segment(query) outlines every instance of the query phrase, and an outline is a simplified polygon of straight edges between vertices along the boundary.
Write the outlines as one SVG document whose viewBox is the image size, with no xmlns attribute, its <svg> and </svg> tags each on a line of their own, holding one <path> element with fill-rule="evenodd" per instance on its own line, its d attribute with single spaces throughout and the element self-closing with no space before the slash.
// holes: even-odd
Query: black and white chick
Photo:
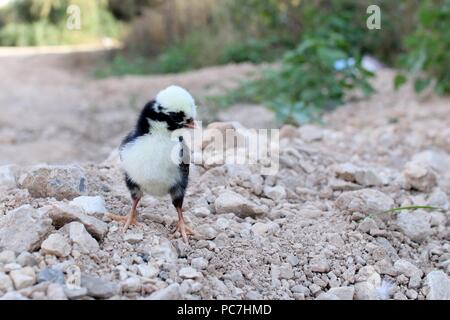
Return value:
<svg viewBox="0 0 450 320">
<path fill-rule="evenodd" d="M 131 210 L 127 216 L 108 214 L 111 219 L 124 222 L 124 232 L 132 225 L 137 224 L 137 208 L 144 193 L 159 197 L 170 194 L 172 202 L 178 214 L 178 222 L 174 233 L 179 232 L 186 243 L 188 243 L 188 235 L 197 234 L 185 224 L 182 207 L 186 189 L 188 184 L 190 155 L 187 147 L 181 135 L 173 137 L 173 132 L 178 129 L 187 128 L 195 129 L 196 105 L 194 99 L 186 90 L 178 86 L 170 86 L 158 93 L 155 99 L 148 102 L 144 107 L 140 114 L 135 127 L 125 138 L 121 144 L 119 151 L 122 168 L 125 174 L 126 185 L 130 192 L 132 201 Z"/>
</svg>

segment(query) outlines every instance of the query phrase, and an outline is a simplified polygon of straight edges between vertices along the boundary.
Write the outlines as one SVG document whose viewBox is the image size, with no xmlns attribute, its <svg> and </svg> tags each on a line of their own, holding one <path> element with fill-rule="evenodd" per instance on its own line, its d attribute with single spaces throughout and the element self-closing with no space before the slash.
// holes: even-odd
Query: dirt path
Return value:
<svg viewBox="0 0 450 320">
<path fill-rule="evenodd" d="M 133 123 L 139 108 L 160 90 L 169 85 L 175 83 L 185 87 L 201 98 L 208 94 L 221 91 L 243 78 L 245 74 L 255 69 L 251 65 L 217 67 L 178 75 L 168 75 L 145 77 L 128 77 L 97 80 L 92 78 L 94 66 L 84 63 L 86 59 L 73 54 L 38 54 L 0 57 L 1 70 L 0 85 L 0 164 L 14 163 L 29 164 L 42 162 L 57 163 L 100 161 L 106 158 L 113 148 L 119 144 L 123 136 Z M 208 113 L 200 109 L 201 114 Z"/>
</svg>

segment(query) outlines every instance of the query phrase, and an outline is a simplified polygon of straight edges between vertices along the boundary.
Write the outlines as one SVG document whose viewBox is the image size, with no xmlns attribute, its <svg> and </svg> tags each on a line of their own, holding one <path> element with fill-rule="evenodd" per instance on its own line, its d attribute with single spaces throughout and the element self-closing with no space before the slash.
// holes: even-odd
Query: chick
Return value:
<svg viewBox="0 0 450 320">
<path fill-rule="evenodd" d="M 132 201 L 131 210 L 127 216 L 108 214 L 111 219 L 124 222 L 124 231 L 132 225 L 137 224 L 137 208 L 144 193 L 159 197 L 170 194 L 174 206 L 178 214 L 178 222 L 174 233 L 179 232 L 183 239 L 188 244 L 188 234 L 195 234 L 185 223 L 182 207 L 185 193 L 188 183 L 190 154 L 181 134 L 175 140 L 171 134 L 178 129 L 195 127 L 196 107 L 194 99 L 186 90 L 178 86 L 170 86 L 156 94 L 156 98 L 146 104 L 140 114 L 135 127 L 125 138 L 121 144 L 119 150 L 121 163 L 125 176 L 126 185 L 130 192 Z"/>
</svg>

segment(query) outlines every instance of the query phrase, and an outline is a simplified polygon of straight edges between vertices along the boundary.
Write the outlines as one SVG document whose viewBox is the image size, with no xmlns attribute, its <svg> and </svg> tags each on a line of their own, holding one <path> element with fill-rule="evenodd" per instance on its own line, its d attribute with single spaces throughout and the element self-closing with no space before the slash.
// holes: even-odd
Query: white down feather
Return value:
<svg viewBox="0 0 450 320">
<path fill-rule="evenodd" d="M 181 178 L 179 170 L 181 143 L 177 140 L 173 139 L 166 129 L 160 128 L 157 130 L 153 127 L 152 133 L 139 137 L 135 140 L 125 145 L 120 151 L 123 170 L 128 174 L 129 178 L 140 186 L 143 192 L 156 196 L 162 196 L 168 193 L 169 189 L 178 182 Z"/>
</svg>

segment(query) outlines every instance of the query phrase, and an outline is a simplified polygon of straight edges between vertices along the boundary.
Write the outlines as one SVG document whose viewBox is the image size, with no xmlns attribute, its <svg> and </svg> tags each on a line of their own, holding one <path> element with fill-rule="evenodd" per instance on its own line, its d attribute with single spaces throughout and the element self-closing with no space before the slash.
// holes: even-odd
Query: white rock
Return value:
<svg viewBox="0 0 450 320">
<path fill-rule="evenodd" d="M 112 282 L 103 279 L 96 276 L 94 276 L 83 274 L 81 277 L 81 286 L 87 289 L 88 295 L 97 298 L 108 298 L 113 296 L 119 293 L 120 289 L 118 285 Z"/>
<path fill-rule="evenodd" d="M 193 210 L 193 214 L 200 217 L 206 217 L 210 215 L 211 213 L 209 209 L 205 207 L 201 207 L 197 208 L 194 208 Z"/>
<path fill-rule="evenodd" d="M 351 213 L 358 212 L 367 215 L 380 213 L 389 210 L 393 208 L 394 202 L 392 198 L 377 190 L 369 189 L 363 189 L 361 190 L 344 192 L 337 198 L 336 202 L 336 206 L 340 209 L 344 211 Z"/>
<path fill-rule="evenodd" d="M 403 233 L 407 236 L 412 240 L 417 242 L 421 242 L 425 240 L 432 234 L 431 223 L 431 217 L 426 211 L 422 210 L 417 210 L 413 211 L 404 211 L 400 212 L 397 216 L 397 224 Z"/>
<path fill-rule="evenodd" d="M 412 162 L 424 164 L 441 173 L 445 173 L 450 171 L 450 155 L 444 153 L 431 150 L 427 150 L 417 154 L 413 157 Z"/>
<path fill-rule="evenodd" d="M 439 189 L 436 189 L 429 197 L 427 201 L 427 205 L 428 205 L 441 208 L 445 210 L 446 210 L 450 209 L 450 206 L 448 197 L 446 193 Z"/>
<path fill-rule="evenodd" d="M 230 190 L 226 190 L 219 195 L 216 199 L 214 204 L 217 214 L 233 213 L 241 217 L 254 216 L 258 216 L 264 214 L 264 209 L 251 202 L 242 196 Z"/>
<path fill-rule="evenodd" d="M 226 274 L 224 278 L 231 280 L 234 284 L 236 284 L 243 281 L 243 276 L 241 271 L 237 270 L 232 270 L 232 271 L 227 274 Z"/>
<path fill-rule="evenodd" d="M 310 269 L 314 272 L 325 273 L 330 271 L 330 266 L 326 258 L 322 257 L 318 257 L 311 259 L 311 260 L 309 264 Z"/>
<path fill-rule="evenodd" d="M 83 297 L 87 295 L 88 294 L 88 290 L 86 288 L 82 287 L 70 286 L 64 285 L 63 287 L 66 297 L 70 299 L 78 299 Z"/>
<path fill-rule="evenodd" d="M 160 259 L 170 263 L 170 262 L 174 262 L 177 260 L 178 256 L 177 250 L 175 248 L 169 240 L 165 238 L 160 238 L 159 240 L 159 244 L 151 247 L 151 256 L 157 259 Z"/>
<path fill-rule="evenodd" d="M 337 296 L 329 292 L 324 292 L 320 294 L 319 295 L 315 300 L 341 300 Z"/>
<path fill-rule="evenodd" d="M 150 300 L 177 300 L 181 298 L 180 287 L 181 286 L 177 283 L 173 283 L 167 287 L 156 291 L 151 294 L 147 299 Z"/>
<path fill-rule="evenodd" d="M 280 130 L 280 131 L 279 135 L 280 139 L 289 139 L 291 140 L 300 137 L 300 133 L 298 130 L 298 128 L 291 125 L 283 125 Z"/>
<path fill-rule="evenodd" d="M 14 251 L 10 250 L 5 250 L 1 252 L 0 253 L 0 264 L 3 264 L 14 263 L 16 258 L 15 253 Z"/>
<path fill-rule="evenodd" d="M 219 230 L 223 230 L 227 229 L 230 225 L 230 221 L 228 219 L 221 217 L 216 220 L 215 225 Z"/>
<path fill-rule="evenodd" d="M 299 216 L 306 219 L 316 219 L 324 215 L 324 212 L 320 210 L 316 209 L 302 209 L 298 211 L 298 216 Z"/>
<path fill-rule="evenodd" d="M 373 284 L 365 281 L 364 282 L 360 282 L 355 284 L 354 289 L 355 287 L 355 292 L 354 294 L 355 300 L 378 300 L 379 298 L 376 288 Z"/>
<path fill-rule="evenodd" d="M 9 272 L 15 270 L 21 269 L 21 265 L 17 263 L 9 263 L 4 265 L 3 269 L 5 272 Z"/>
<path fill-rule="evenodd" d="M 317 295 L 322 289 L 320 286 L 314 283 L 309 286 L 309 288 L 310 290 L 313 295 Z"/>
<path fill-rule="evenodd" d="M 412 289 L 416 289 L 420 287 L 422 283 L 422 279 L 420 275 L 418 274 L 414 274 L 410 279 L 408 284 L 408 288 Z"/>
<path fill-rule="evenodd" d="M 18 290 L 28 287 L 32 286 L 36 281 L 36 275 L 34 269 L 31 267 L 26 267 L 18 270 L 14 270 L 10 272 L 10 276 L 14 284 L 15 289 Z"/>
<path fill-rule="evenodd" d="M 107 212 L 106 205 L 105 201 L 104 201 L 103 197 L 99 196 L 81 196 L 74 198 L 69 204 L 80 208 L 85 212 L 83 213 L 92 214 L 103 214 Z"/>
<path fill-rule="evenodd" d="M 250 300 L 262 300 L 262 296 L 259 292 L 255 291 L 250 291 L 246 293 L 245 299 Z"/>
<path fill-rule="evenodd" d="M 405 180 L 406 188 L 414 189 L 425 192 L 430 192 L 437 184 L 437 178 L 435 173 L 428 167 L 422 164 L 413 162 L 408 162 L 405 166 L 403 174 Z"/>
<path fill-rule="evenodd" d="M 267 186 L 264 187 L 264 194 L 269 198 L 275 201 L 279 201 L 285 198 L 286 198 L 286 191 L 284 187 L 280 185 L 278 185 L 273 187 Z"/>
<path fill-rule="evenodd" d="M 375 267 L 378 273 L 382 274 L 383 275 L 389 275 L 394 277 L 398 275 L 398 273 L 393 266 L 390 258 L 384 258 L 376 262 Z"/>
<path fill-rule="evenodd" d="M 47 288 L 47 298 L 50 300 L 67 300 L 67 297 L 64 290 L 63 286 L 60 284 L 54 283 L 50 283 Z"/>
<path fill-rule="evenodd" d="M 217 291 L 223 294 L 229 294 L 230 290 L 228 288 L 224 283 L 224 282 L 219 279 L 218 278 L 213 276 L 214 277 L 210 277 L 210 286 L 216 290 Z"/>
<path fill-rule="evenodd" d="M 439 271 L 435 270 L 430 272 L 426 277 L 426 283 L 429 288 L 429 291 L 427 295 L 427 300 L 450 300 L 450 278 L 443 271 L 439 270 Z"/>
<path fill-rule="evenodd" d="M 153 265 L 149 265 L 142 264 L 138 265 L 138 271 L 141 276 L 145 278 L 152 278 L 156 277 L 159 273 L 160 272 L 159 268 Z"/>
<path fill-rule="evenodd" d="M 198 258 L 193 258 L 191 261 L 191 266 L 196 269 L 203 270 L 207 268 L 208 266 L 208 260 L 202 257 L 196 257 Z"/>
<path fill-rule="evenodd" d="M 46 281 L 55 283 L 64 284 L 65 280 L 63 271 L 53 268 L 47 267 L 41 270 L 40 270 L 37 277 L 37 281 L 40 283 L 41 282 L 46 282 Z"/>
<path fill-rule="evenodd" d="M 200 235 L 206 239 L 210 240 L 216 238 L 218 231 L 209 224 L 203 224 L 197 227 L 197 231 Z"/>
<path fill-rule="evenodd" d="M 294 276 L 294 271 L 292 267 L 289 263 L 283 263 L 279 268 L 279 277 L 282 279 L 292 279 Z"/>
<path fill-rule="evenodd" d="M 423 276 L 423 272 L 417 267 L 408 261 L 403 259 L 399 259 L 394 263 L 394 267 L 396 271 L 400 274 L 403 274 L 410 278 L 414 276 L 418 276 L 421 277 Z"/>
<path fill-rule="evenodd" d="M 263 236 L 269 232 L 270 226 L 269 225 L 265 223 L 257 222 L 251 228 L 252 233 L 259 236 Z"/>
<path fill-rule="evenodd" d="M 338 287 L 332 288 L 327 292 L 333 294 L 339 298 L 341 300 L 353 300 L 355 289 L 353 286 L 347 286 L 343 287 Z"/>
<path fill-rule="evenodd" d="M 80 252 L 88 254 L 88 253 L 92 253 L 97 252 L 99 248 L 97 241 L 87 232 L 83 224 L 76 222 L 71 222 L 69 225 L 69 234 L 70 238 L 74 243 L 78 245 Z"/>
<path fill-rule="evenodd" d="M 315 141 L 320 140 L 323 138 L 323 131 L 320 127 L 313 125 L 304 125 L 299 128 L 300 135 L 302 139 L 306 142 L 311 142 Z"/>
<path fill-rule="evenodd" d="M 69 255 L 71 251 L 71 247 L 69 243 L 67 241 L 62 235 L 55 233 L 56 234 L 51 234 L 47 239 L 42 242 L 41 248 L 45 254 L 51 254 L 60 257 L 65 257 Z"/>
<path fill-rule="evenodd" d="M 297 256 L 293 255 L 288 255 L 286 259 L 289 264 L 290 262 L 291 266 L 295 266 L 294 267 L 298 265 L 299 263 L 299 258 Z"/>
<path fill-rule="evenodd" d="M 295 285 L 289 290 L 294 293 L 303 293 L 301 294 L 309 295 L 310 291 L 310 289 L 302 285 Z"/>
<path fill-rule="evenodd" d="M 53 230 L 52 223 L 50 219 L 33 208 L 29 205 L 24 205 L 9 212 L 4 216 L 0 216 L 0 248 L 17 252 L 28 251 L 32 251 L 38 249 L 48 233 Z"/>
<path fill-rule="evenodd" d="M 3 166 L 0 166 L 0 189 L 9 189 L 16 188 L 17 186 L 17 182 L 15 172 L 15 170 L 17 170 L 16 166 L 12 165 L 7 165 Z"/>
<path fill-rule="evenodd" d="M 370 265 L 363 267 L 359 269 L 358 273 L 355 278 L 357 282 L 370 282 L 375 287 L 379 286 L 381 282 L 381 278 L 379 274 L 376 271 L 375 267 Z"/>
<path fill-rule="evenodd" d="M 141 289 L 141 281 L 136 277 L 131 277 L 121 282 L 121 288 L 123 292 L 139 292 Z"/>
<path fill-rule="evenodd" d="M 84 213 L 80 208 L 73 206 L 67 204 L 63 202 L 59 202 L 51 205 L 42 207 L 40 210 L 45 213 L 51 218 L 54 225 L 58 227 L 62 227 L 67 224 L 71 222 L 79 222 L 83 224 L 88 232 L 97 239 L 102 239 L 106 234 L 108 230 L 108 225 L 104 222 L 94 217 Z"/>
<path fill-rule="evenodd" d="M 355 165 L 351 163 L 344 163 L 335 166 L 335 170 L 337 177 L 351 182 L 355 182 L 361 185 L 366 186 L 380 186 L 388 183 L 389 179 L 385 176 L 381 175 L 379 170 L 372 168 L 362 168 Z"/>
<path fill-rule="evenodd" d="M 4 295 L 0 297 L 0 300 L 29 300 L 29 299 L 25 297 L 21 294 L 19 292 L 13 291 L 11 292 L 9 292 Z"/>
<path fill-rule="evenodd" d="M 369 233 L 370 231 L 371 230 L 378 229 L 378 226 L 375 220 L 371 219 L 373 218 L 365 217 L 358 225 L 357 230 L 363 233 Z"/>
<path fill-rule="evenodd" d="M 194 282 L 196 281 L 192 282 L 191 287 L 191 292 L 199 292 L 203 287 L 203 285 L 199 282 Z M 193 281 L 191 280 L 184 280 L 187 281 Z"/>
<path fill-rule="evenodd" d="M 138 243 L 142 241 L 144 237 L 143 233 L 126 233 L 124 236 L 124 240 L 129 243 L 132 244 L 134 244 Z"/>
<path fill-rule="evenodd" d="M 37 265 L 37 261 L 34 255 L 26 251 L 25 251 L 21 253 L 20 253 L 16 260 L 17 260 L 17 264 L 18 262 L 22 267 L 29 266 L 33 266 Z"/>
<path fill-rule="evenodd" d="M 69 199 L 85 194 L 87 189 L 87 179 L 84 170 L 80 167 L 76 165 L 52 165 L 40 164 L 32 167 L 20 177 L 19 184 L 24 188 L 28 189 L 31 196 L 38 198 L 54 197 L 58 200 Z"/>
<path fill-rule="evenodd" d="M 13 282 L 12 281 L 8 275 L 3 272 L 0 272 L 0 292 L 8 292 L 14 290 Z"/>
<path fill-rule="evenodd" d="M 202 274 L 192 267 L 184 267 L 179 270 L 179 276 L 184 279 L 190 279 L 199 278 L 203 275 Z"/>
</svg>

